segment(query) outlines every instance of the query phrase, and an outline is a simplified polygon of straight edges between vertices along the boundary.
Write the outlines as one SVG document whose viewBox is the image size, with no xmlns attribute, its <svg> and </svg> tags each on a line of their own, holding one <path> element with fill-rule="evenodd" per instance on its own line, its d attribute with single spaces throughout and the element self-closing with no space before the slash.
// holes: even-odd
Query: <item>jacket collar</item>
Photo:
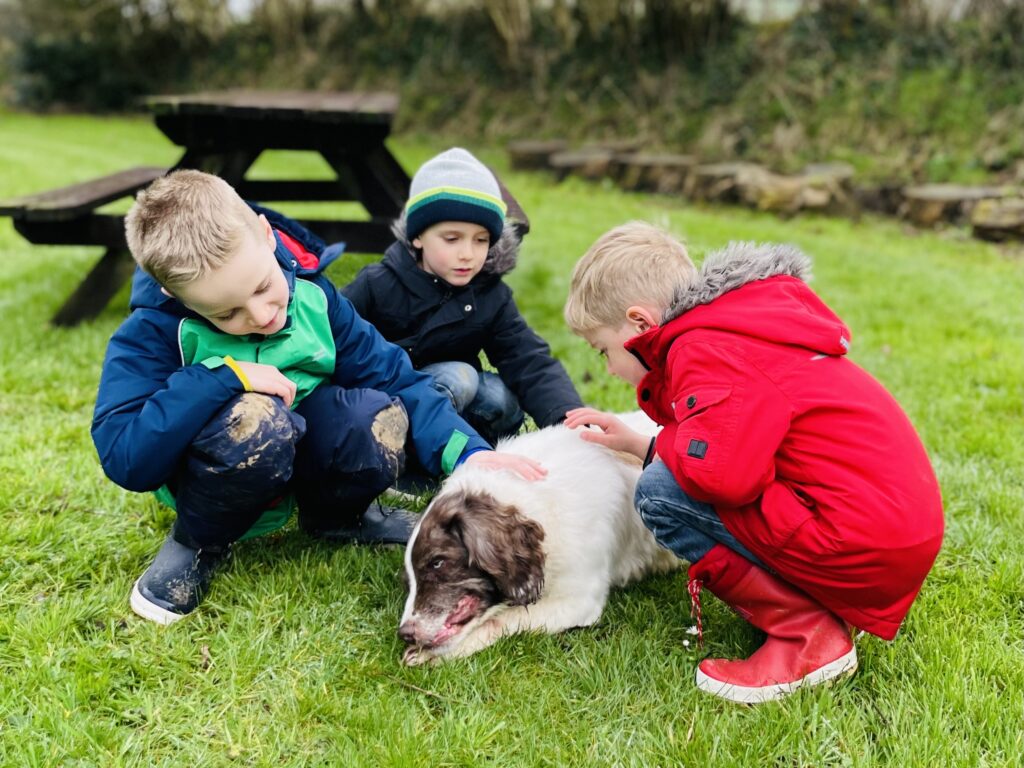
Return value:
<svg viewBox="0 0 1024 768">
<path fill-rule="evenodd" d="M 446 295 L 463 295 L 467 292 L 499 279 L 496 275 L 482 272 L 475 276 L 466 286 L 453 286 L 440 278 L 427 272 L 421 268 L 412 250 L 400 241 L 392 244 L 385 253 L 382 263 L 406 289 L 419 298 L 430 302 Z"/>
<path fill-rule="evenodd" d="M 454 288 L 439 278 L 421 269 L 412 251 L 400 242 L 395 242 L 387 250 L 382 261 L 383 266 L 391 272 L 399 283 L 408 291 L 421 300 L 432 301 L 448 292 L 453 292 L 460 289 Z"/>
</svg>

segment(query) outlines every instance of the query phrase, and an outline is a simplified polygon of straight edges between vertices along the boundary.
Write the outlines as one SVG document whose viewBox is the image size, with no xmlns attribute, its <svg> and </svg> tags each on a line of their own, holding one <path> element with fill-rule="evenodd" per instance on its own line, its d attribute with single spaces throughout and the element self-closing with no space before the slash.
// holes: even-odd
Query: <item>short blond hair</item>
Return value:
<svg viewBox="0 0 1024 768">
<path fill-rule="evenodd" d="M 133 257 L 142 269 L 168 290 L 187 284 L 221 266 L 239 249 L 246 228 L 257 233 L 258 218 L 228 183 L 216 176 L 195 170 L 179 170 L 157 180 L 139 194 L 125 221 L 126 238 Z"/>
<path fill-rule="evenodd" d="M 584 335 L 602 328 L 620 328 L 626 321 L 626 311 L 632 305 L 646 305 L 658 308 L 662 313 L 670 307 L 676 294 L 693 283 L 696 272 L 685 245 L 661 229 L 642 221 L 632 221 L 608 231 L 597 240 L 577 263 L 573 271 L 569 294 L 564 311 L 565 320 L 575 334 Z"/>
</svg>

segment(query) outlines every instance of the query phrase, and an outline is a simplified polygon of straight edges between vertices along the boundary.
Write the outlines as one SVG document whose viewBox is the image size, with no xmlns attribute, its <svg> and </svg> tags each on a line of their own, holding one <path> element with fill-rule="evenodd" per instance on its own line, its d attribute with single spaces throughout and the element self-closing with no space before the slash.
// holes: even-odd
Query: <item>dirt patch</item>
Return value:
<svg viewBox="0 0 1024 768">
<path fill-rule="evenodd" d="M 387 461 L 396 471 L 400 471 L 403 463 L 405 442 L 409 424 L 407 415 L 403 407 L 399 404 L 393 404 L 378 413 L 371 426 L 371 432 Z"/>
<path fill-rule="evenodd" d="M 174 604 L 183 606 L 188 605 L 192 600 L 195 585 L 191 582 L 192 572 L 177 579 L 170 580 L 166 585 L 169 598 Z"/>
<path fill-rule="evenodd" d="M 251 439 L 265 422 L 271 421 L 276 409 L 272 401 L 268 396 L 252 393 L 246 393 L 238 398 L 230 413 L 227 430 L 229 436 L 234 442 L 239 443 Z"/>
</svg>

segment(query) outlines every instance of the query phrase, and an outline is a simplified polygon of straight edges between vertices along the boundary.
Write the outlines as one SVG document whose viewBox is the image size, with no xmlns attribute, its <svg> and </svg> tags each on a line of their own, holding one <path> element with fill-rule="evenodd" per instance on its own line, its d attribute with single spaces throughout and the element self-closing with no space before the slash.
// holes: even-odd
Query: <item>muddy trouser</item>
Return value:
<svg viewBox="0 0 1024 768">
<path fill-rule="evenodd" d="M 408 419 L 400 400 L 378 390 L 348 389 L 325 383 L 308 395 L 293 412 L 279 398 L 248 392 L 234 399 L 205 425 L 189 448 L 171 486 L 176 498 L 178 516 L 174 530 L 176 540 L 193 547 L 221 546 L 239 539 L 264 513 L 290 491 L 294 491 L 299 505 L 300 524 L 308 530 L 327 530 L 348 524 L 359 518 L 376 496 L 389 487 L 403 468 Z"/>
</svg>

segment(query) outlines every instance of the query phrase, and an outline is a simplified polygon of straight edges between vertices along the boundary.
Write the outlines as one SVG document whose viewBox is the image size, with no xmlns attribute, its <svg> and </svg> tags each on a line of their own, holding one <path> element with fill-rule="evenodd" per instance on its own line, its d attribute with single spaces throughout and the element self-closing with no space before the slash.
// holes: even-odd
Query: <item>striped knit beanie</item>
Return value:
<svg viewBox="0 0 1024 768">
<path fill-rule="evenodd" d="M 498 241 L 503 229 L 506 206 L 502 199 L 498 184 L 493 174 L 469 152 L 460 148 L 452 148 L 436 156 L 423 164 L 412 179 L 409 199 L 405 208 L 407 237 L 410 241 L 435 224 L 445 221 L 469 222 L 477 224 L 489 231 L 492 245 Z"/>
</svg>

